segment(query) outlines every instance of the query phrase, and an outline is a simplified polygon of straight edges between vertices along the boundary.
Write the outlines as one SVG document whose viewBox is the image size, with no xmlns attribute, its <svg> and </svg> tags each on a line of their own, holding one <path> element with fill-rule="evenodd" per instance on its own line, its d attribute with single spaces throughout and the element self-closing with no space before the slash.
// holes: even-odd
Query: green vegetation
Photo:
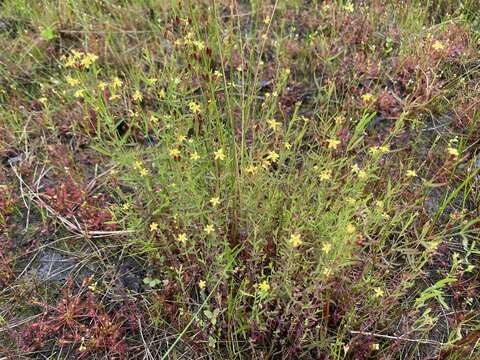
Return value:
<svg viewBox="0 0 480 360">
<path fill-rule="evenodd" d="M 14 359 L 189 359 L 200 357 L 219 359 L 472 359 L 480 357 L 480 317 L 478 266 L 480 262 L 479 186 L 480 15 L 476 0 L 452 1 L 381 0 L 361 1 L 266 1 L 4 0 L 0 8 L 0 354 Z"/>
</svg>

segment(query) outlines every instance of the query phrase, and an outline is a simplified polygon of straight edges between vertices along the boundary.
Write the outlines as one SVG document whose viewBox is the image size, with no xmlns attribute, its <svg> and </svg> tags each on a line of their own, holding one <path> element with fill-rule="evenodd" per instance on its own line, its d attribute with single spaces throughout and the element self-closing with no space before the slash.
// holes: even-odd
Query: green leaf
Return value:
<svg viewBox="0 0 480 360">
<path fill-rule="evenodd" d="M 55 38 L 56 35 L 53 28 L 49 26 L 49 27 L 44 28 L 41 32 L 40 35 L 42 38 L 43 39 L 49 41 Z"/>
</svg>

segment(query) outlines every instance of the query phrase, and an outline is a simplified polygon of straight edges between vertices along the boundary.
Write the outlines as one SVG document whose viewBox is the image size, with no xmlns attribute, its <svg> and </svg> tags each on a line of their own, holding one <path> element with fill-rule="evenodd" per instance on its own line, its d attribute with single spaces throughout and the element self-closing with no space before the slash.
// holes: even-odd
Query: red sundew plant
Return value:
<svg viewBox="0 0 480 360">
<path fill-rule="evenodd" d="M 55 340 L 56 345 L 61 347 L 70 346 L 75 349 L 77 358 L 85 358 L 93 354 L 107 353 L 122 359 L 126 358 L 128 348 L 126 339 L 127 331 L 135 332 L 141 319 L 140 313 L 137 307 L 128 301 L 117 311 L 108 312 L 87 287 L 91 281 L 88 277 L 77 290 L 75 289 L 72 281 L 68 279 L 66 287 L 62 289 L 62 294 L 56 305 L 50 305 L 34 301 L 34 305 L 40 306 L 43 311 L 39 319 L 29 324 L 16 336 L 17 342 L 22 351 L 30 352 L 45 349 L 51 341 Z"/>
<path fill-rule="evenodd" d="M 83 226 L 89 230 L 115 230 L 116 225 L 107 223 L 112 220 L 112 215 L 106 207 L 106 197 L 104 194 L 90 195 L 87 190 L 76 183 L 71 177 L 68 177 L 55 186 L 48 186 L 42 196 L 48 205 L 61 215 L 67 218 L 75 217 Z"/>
</svg>

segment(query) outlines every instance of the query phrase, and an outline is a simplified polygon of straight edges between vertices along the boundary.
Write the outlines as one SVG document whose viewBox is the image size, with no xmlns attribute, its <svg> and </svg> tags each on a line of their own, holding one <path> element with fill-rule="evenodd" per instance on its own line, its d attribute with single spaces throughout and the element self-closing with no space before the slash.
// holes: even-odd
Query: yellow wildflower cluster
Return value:
<svg viewBox="0 0 480 360">
<path fill-rule="evenodd" d="M 199 154 L 195 151 L 190 154 L 190 159 L 193 161 L 198 161 L 200 158 Z"/>
<path fill-rule="evenodd" d="M 71 87 L 78 85 L 80 82 L 80 80 L 72 77 L 70 76 L 66 76 L 66 78 L 65 78 L 67 83 L 69 84 L 67 85 L 73 86 Z"/>
<path fill-rule="evenodd" d="M 332 170 L 330 169 L 325 169 L 327 170 L 323 170 L 319 175 L 319 179 L 322 181 L 325 181 L 330 179 L 332 175 Z"/>
<path fill-rule="evenodd" d="M 169 152 L 171 157 L 175 158 L 173 159 L 177 159 L 179 158 L 181 154 L 179 149 L 175 147 L 176 148 L 172 148 Z"/>
<path fill-rule="evenodd" d="M 328 144 L 328 148 L 331 149 L 337 149 L 341 142 L 337 139 L 333 138 L 327 140 Z"/>
<path fill-rule="evenodd" d="M 458 137 L 455 137 L 449 141 L 449 144 L 447 150 L 448 154 L 455 158 L 456 158 L 459 156 L 459 152 L 457 147 L 458 141 Z"/>
<path fill-rule="evenodd" d="M 331 250 L 332 247 L 330 243 L 326 242 L 327 243 L 324 243 L 322 247 L 322 251 L 326 254 L 328 254 Z"/>
<path fill-rule="evenodd" d="M 270 162 L 274 163 L 278 161 L 279 157 L 280 157 L 278 153 L 277 153 L 273 150 L 268 152 L 266 159 L 269 163 Z"/>
<path fill-rule="evenodd" d="M 197 114 L 200 113 L 201 109 L 200 105 L 196 102 L 194 101 L 190 101 L 188 104 L 188 106 L 190 110 L 193 114 Z"/>
<path fill-rule="evenodd" d="M 218 206 L 221 202 L 219 197 L 212 197 L 209 201 L 212 206 L 214 207 Z"/>
<path fill-rule="evenodd" d="M 363 95 L 362 94 L 362 99 L 365 104 L 369 104 L 373 102 L 373 98 L 374 98 L 372 94 L 368 93 L 367 93 Z"/>
<path fill-rule="evenodd" d="M 156 232 L 158 229 L 158 224 L 156 222 L 152 222 L 150 225 L 150 231 L 152 232 Z"/>
<path fill-rule="evenodd" d="M 258 284 L 257 283 L 257 287 L 259 291 L 261 296 L 263 297 L 267 295 L 270 290 L 270 286 L 268 282 L 265 280 Z"/>
<path fill-rule="evenodd" d="M 95 63 L 98 58 L 96 54 L 91 53 L 87 53 L 75 50 L 72 50 L 70 55 L 68 57 L 64 57 L 65 61 L 64 66 L 68 68 L 82 67 L 87 70 L 91 65 Z"/>
<path fill-rule="evenodd" d="M 406 171 L 406 176 L 410 178 L 411 177 L 416 177 L 417 175 L 417 173 L 413 170 L 410 169 Z"/>
<path fill-rule="evenodd" d="M 380 146 L 372 146 L 369 150 L 370 153 L 374 156 L 381 155 L 389 152 L 390 150 L 390 149 L 389 145 L 384 145 Z"/>
<path fill-rule="evenodd" d="M 267 120 L 268 125 L 269 123 L 269 128 L 273 130 L 274 131 L 278 130 L 280 128 L 281 124 L 274 119 L 269 119 L 271 120 Z"/>
<path fill-rule="evenodd" d="M 297 233 L 296 234 L 292 234 L 290 238 L 290 244 L 295 248 L 301 245 L 302 245 L 301 235 Z"/>
<path fill-rule="evenodd" d="M 204 50 L 206 46 L 204 42 L 200 40 L 194 40 L 194 33 L 190 31 L 185 36 L 184 40 L 180 39 L 175 40 L 175 45 L 180 46 L 184 45 L 193 47 L 200 51 Z"/>
<path fill-rule="evenodd" d="M 433 43 L 432 48 L 436 51 L 440 51 L 444 49 L 445 47 L 443 43 L 438 40 L 437 40 Z"/>
<path fill-rule="evenodd" d="M 132 98 L 135 102 L 140 102 L 144 99 L 143 98 L 142 94 L 138 89 L 133 93 Z"/>
<path fill-rule="evenodd" d="M 258 169 L 258 167 L 253 165 L 254 164 L 251 164 L 246 167 L 245 166 L 245 171 L 246 173 L 251 175 L 255 175 Z"/>
<path fill-rule="evenodd" d="M 177 240 L 181 243 L 185 243 L 187 241 L 187 237 L 186 233 L 182 233 L 178 235 Z"/>
<path fill-rule="evenodd" d="M 354 9 L 353 3 L 349 1 L 343 6 L 345 7 L 343 7 L 346 12 L 353 13 Z"/>
<path fill-rule="evenodd" d="M 144 167 L 142 162 L 140 161 L 136 161 L 134 165 L 134 167 L 139 173 L 141 177 L 144 177 L 148 175 L 149 171 Z"/>
<path fill-rule="evenodd" d="M 225 155 L 223 150 L 221 147 L 220 149 L 214 152 L 214 158 L 215 160 L 219 160 L 221 161 L 225 159 Z"/>
<path fill-rule="evenodd" d="M 208 235 L 209 235 L 215 232 L 214 226 L 210 224 L 209 224 L 204 227 L 204 232 Z"/>
</svg>

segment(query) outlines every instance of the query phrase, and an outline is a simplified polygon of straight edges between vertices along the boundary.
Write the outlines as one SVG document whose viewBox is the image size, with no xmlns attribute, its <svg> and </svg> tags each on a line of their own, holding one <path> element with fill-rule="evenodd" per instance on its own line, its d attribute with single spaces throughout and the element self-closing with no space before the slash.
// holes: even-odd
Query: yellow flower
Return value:
<svg viewBox="0 0 480 360">
<path fill-rule="evenodd" d="M 269 151 L 268 155 L 266 159 L 272 162 L 277 162 L 279 158 L 279 155 L 274 151 Z"/>
<path fill-rule="evenodd" d="M 362 99 L 365 104 L 368 104 L 372 102 L 373 100 L 373 95 L 369 93 L 362 95 Z"/>
<path fill-rule="evenodd" d="M 339 116 L 338 114 L 335 118 L 335 123 L 338 125 L 342 124 L 345 120 L 345 118 L 341 113 Z"/>
<path fill-rule="evenodd" d="M 163 89 L 161 89 L 158 94 L 160 99 L 164 99 L 166 96 L 165 90 Z"/>
<path fill-rule="evenodd" d="M 218 197 L 213 197 L 208 201 L 212 204 L 211 205 L 215 207 L 219 205 L 220 203 L 220 198 Z"/>
<path fill-rule="evenodd" d="M 136 111 L 134 111 L 130 109 L 129 108 L 128 112 L 130 116 L 134 118 L 137 118 L 141 115 Z"/>
<path fill-rule="evenodd" d="M 382 297 L 384 296 L 384 292 L 380 287 L 376 287 L 375 289 L 374 287 L 374 297 L 379 298 L 377 297 Z"/>
<path fill-rule="evenodd" d="M 354 11 L 354 7 L 352 3 L 350 1 L 348 2 L 344 5 L 344 10 L 351 13 Z"/>
<path fill-rule="evenodd" d="M 105 89 L 107 85 L 107 83 L 103 81 L 101 81 L 97 84 L 97 88 L 102 91 L 105 90 Z"/>
<path fill-rule="evenodd" d="M 220 149 L 214 152 L 214 159 L 217 160 L 223 160 L 225 159 L 225 155 L 223 149 Z"/>
<path fill-rule="evenodd" d="M 266 295 L 270 289 L 270 286 L 266 280 L 265 280 L 258 284 L 258 290 L 262 293 Z"/>
<path fill-rule="evenodd" d="M 140 176 L 143 177 L 147 176 L 149 172 L 147 169 L 143 168 L 139 169 Z"/>
<path fill-rule="evenodd" d="M 346 230 L 348 234 L 352 234 L 355 233 L 356 229 L 354 225 L 350 223 L 348 225 L 347 223 Z"/>
<path fill-rule="evenodd" d="M 409 177 L 416 177 L 417 175 L 417 173 L 413 170 L 407 170 L 406 172 L 406 176 Z"/>
<path fill-rule="evenodd" d="M 294 248 L 299 246 L 302 245 L 301 235 L 297 233 L 298 234 L 292 234 L 290 238 L 290 242 L 291 244 Z"/>
<path fill-rule="evenodd" d="M 327 267 L 324 267 L 322 270 L 322 274 L 327 277 L 330 277 L 333 272 L 331 268 Z"/>
<path fill-rule="evenodd" d="M 182 233 L 178 235 L 177 240 L 182 243 L 185 243 L 187 241 L 187 237 L 186 233 Z"/>
<path fill-rule="evenodd" d="M 198 286 L 200 289 L 201 290 L 205 289 L 206 285 L 206 282 L 204 280 L 200 280 L 198 283 Z"/>
<path fill-rule="evenodd" d="M 381 155 L 390 151 L 390 149 L 389 145 L 384 145 L 382 146 L 372 146 L 369 150 L 369 152 L 373 155 Z"/>
<path fill-rule="evenodd" d="M 176 148 L 174 148 L 170 150 L 170 155 L 175 158 L 179 157 L 180 155 L 180 151 Z"/>
<path fill-rule="evenodd" d="M 98 58 L 98 56 L 92 53 L 88 53 L 87 55 L 86 53 L 81 61 L 81 63 L 85 68 L 89 68 L 91 64 L 93 64 Z"/>
<path fill-rule="evenodd" d="M 122 206 L 122 209 L 126 211 L 129 211 L 127 210 L 131 209 L 131 204 L 127 202 L 128 203 L 124 203 Z"/>
<path fill-rule="evenodd" d="M 328 169 L 326 169 L 320 173 L 319 177 L 321 181 L 325 181 L 330 179 L 332 174 L 332 170 Z"/>
<path fill-rule="evenodd" d="M 152 222 L 150 225 L 150 231 L 153 232 L 157 231 L 158 229 L 158 224 L 156 222 Z"/>
<path fill-rule="evenodd" d="M 285 148 L 285 149 L 289 150 L 293 147 L 292 146 L 289 142 L 285 142 L 284 146 Z"/>
<path fill-rule="evenodd" d="M 332 138 L 327 140 L 328 142 L 328 148 L 331 149 L 337 149 L 338 145 L 342 142 L 336 139 Z"/>
<path fill-rule="evenodd" d="M 254 175 L 257 171 L 257 167 L 252 164 L 250 165 L 245 168 L 245 172 L 249 174 Z"/>
<path fill-rule="evenodd" d="M 325 243 L 324 243 L 322 247 L 322 251 L 326 253 L 324 254 L 328 254 L 331 250 L 331 244 L 327 242 Z"/>
<path fill-rule="evenodd" d="M 143 99 L 143 97 L 140 91 L 137 89 L 133 94 L 132 99 L 133 97 L 133 100 L 137 102 L 141 102 Z"/>
<path fill-rule="evenodd" d="M 379 151 L 382 153 L 386 153 L 390 151 L 390 146 L 388 145 L 384 145 L 379 147 Z"/>
<path fill-rule="evenodd" d="M 81 98 L 79 97 L 83 98 L 84 96 L 84 94 L 85 90 L 83 89 L 77 89 L 79 90 L 75 91 L 74 96 L 76 98 Z"/>
<path fill-rule="evenodd" d="M 74 59 L 78 60 L 79 59 L 85 54 L 82 52 L 80 52 L 74 49 L 71 50 L 73 51 L 71 51 L 73 55 Z"/>
<path fill-rule="evenodd" d="M 190 101 L 188 105 L 191 112 L 195 114 L 199 113 L 201 109 L 199 104 L 193 101 Z"/>
<path fill-rule="evenodd" d="M 452 147 L 448 147 L 447 151 L 448 151 L 449 154 L 455 157 L 458 157 L 459 154 L 458 149 Z"/>
<path fill-rule="evenodd" d="M 66 78 L 66 82 L 71 86 L 75 86 L 79 84 L 80 83 L 79 79 L 76 79 L 70 76 L 67 76 Z"/>
<path fill-rule="evenodd" d="M 263 169 L 267 170 L 271 164 L 268 160 L 264 159 L 264 161 L 263 159 L 261 165 Z"/>
<path fill-rule="evenodd" d="M 353 173 L 358 173 L 360 170 L 359 166 L 357 164 L 353 164 L 355 165 L 352 165 L 351 170 Z"/>
<path fill-rule="evenodd" d="M 204 43 L 202 42 L 204 41 L 197 40 L 199 41 L 195 41 L 192 43 L 196 46 L 199 51 L 202 51 L 205 47 Z"/>
<path fill-rule="evenodd" d="M 274 119 L 269 119 L 271 120 L 267 120 L 268 125 L 269 123 L 269 128 L 273 130 L 274 131 L 275 131 L 282 125 Z"/>
<path fill-rule="evenodd" d="M 439 51 L 444 49 L 446 47 L 438 40 L 437 40 L 433 43 L 432 47 L 435 51 Z"/>
<path fill-rule="evenodd" d="M 112 80 L 111 85 L 113 89 L 115 89 L 120 87 L 124 84 L 123 83 L 118 77 L 114 77 Z"/>
<path fill-rule="evenodd" d="M 200 157 L 197 152 L 194 152 L 190 154 L 190 158 L 192 161 L 196 161 L 200 159 Z"/>
<path fill-rule="evenodd" d="M 357 202 L 356 201 L 355 199 L 351 197 L 347 197 L 346 200 L 348 204 L 353 205 Z"/>
<path fill-rule="evenodd" d="M 177 141 L 178 143 L 182 143 L 186 138 L 186 136 L 182 134 L 178 134 L 180 135 L 177 135 Z"/>
<path fill-rule="evenodd" d="M 360 179 L 366 179 L 368 176 L 367 172 L 364 170 L 360 170 L 358 173 L 359 180 Z"/>
<path fill-rule="evenodd" d="M 263 20 L 264 24 L 268 25 L 269 24 L 271 20 L 269 16 L 266 16 Z"/>
<path fill-rule="evenodd" d="M 66 59 L 65 65 L 64 63 L 64 66 L 68 68 L 71 67 L 75 67 L 76 65 L 76 63 L 74 57 L 70 56 Z"/>
<path fill-rule="evenodd" d="M 83 351 L 87 350 L 87 348 L 84 343 L 84 339 L 82 336 L 82 340 L 81 344 L 78 349 L 79 352 L 85 352 Z"/>
<path fill-rule="evenodd" d="M 215 230 L 213 225 L 209 224 L 204 227 L 204 232 L 208 235 L 212 234 Z"/>
</svg>

